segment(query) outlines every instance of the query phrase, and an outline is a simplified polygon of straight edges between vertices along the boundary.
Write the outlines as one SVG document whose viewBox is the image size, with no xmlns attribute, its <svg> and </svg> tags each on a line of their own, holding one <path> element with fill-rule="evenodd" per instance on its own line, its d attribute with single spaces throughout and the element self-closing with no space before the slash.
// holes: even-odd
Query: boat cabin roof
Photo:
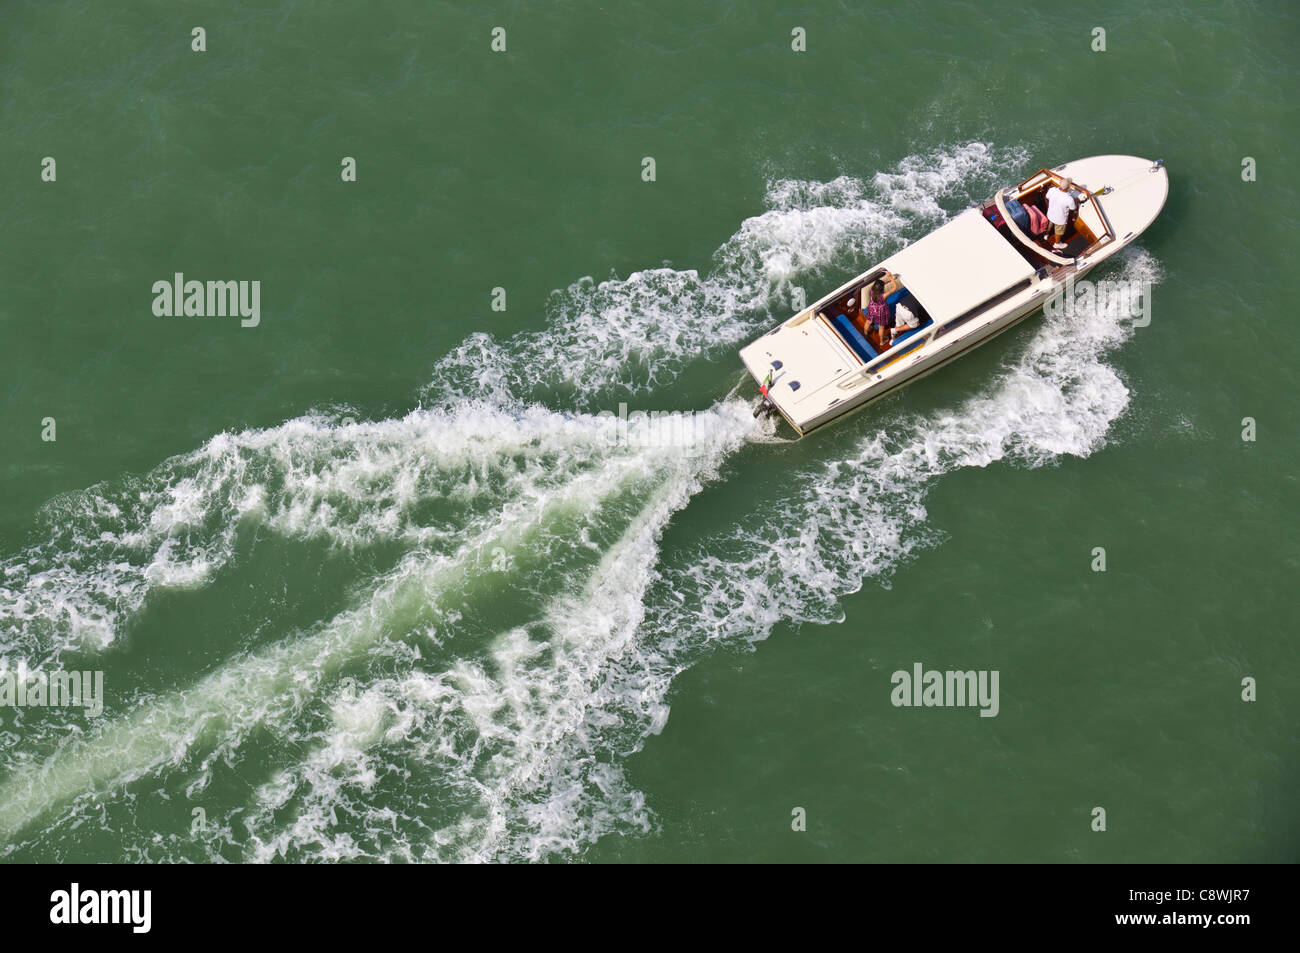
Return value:
<svg viewBox="0 0 1300 953">
<path fill-rule="evenodd" d="M 1006 241 L 977 209 L 968 209 L 940 228 L 910 245 L 883 262 L 919 300 L 936 324 L 965 313 L 1033 275 L 1035 269 Z"/>
</svg>

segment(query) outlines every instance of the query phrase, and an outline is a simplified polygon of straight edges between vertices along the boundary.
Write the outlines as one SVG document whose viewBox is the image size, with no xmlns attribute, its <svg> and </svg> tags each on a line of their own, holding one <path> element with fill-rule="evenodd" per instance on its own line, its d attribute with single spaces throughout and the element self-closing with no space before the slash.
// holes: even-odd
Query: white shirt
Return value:
<svg viewBox="0 0 1300 953">
<path fill-rule="evenodd" d="M 1046 199 L 1048 204 L 1047 217 L 1052 224 L 1060 225 L 1068 223 L 1068 213 L 1077 209 L 1077 200 L 1071 195 L 1063 191 L 1055 185 L 1046 192 Z"/>
</svg>

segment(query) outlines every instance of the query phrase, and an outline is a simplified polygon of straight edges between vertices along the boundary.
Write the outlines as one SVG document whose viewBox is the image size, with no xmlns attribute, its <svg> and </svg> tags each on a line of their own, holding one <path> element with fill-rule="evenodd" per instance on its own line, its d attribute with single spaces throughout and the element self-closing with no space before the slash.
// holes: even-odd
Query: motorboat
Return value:
<svg viewBox="0 0 1300 953">
<path fill-rule="evenodd" d="M 963 212 L 770 330 L 740 350 L 742 362 L 759 385 L 761 395 L 754 412 L 778 412 L 801 437 L 851 413 L 958 358 L 1039 311 L 1050 298 L 1134 241 L 1158 215 L 1168 195 L 1168 177 L 1163 161 L 1124 155 L 1105 155 L 1081 159 L 1035 173 Z M 1061 235 L 1047 219 L 1049 190 L 1067 185 L 1076 205 Z M 866 316 L 874 287 L 889 309 L 888 324 L 869 323 Z M 872 316 L 882 316 L 877 303 Z"/>
</svg>

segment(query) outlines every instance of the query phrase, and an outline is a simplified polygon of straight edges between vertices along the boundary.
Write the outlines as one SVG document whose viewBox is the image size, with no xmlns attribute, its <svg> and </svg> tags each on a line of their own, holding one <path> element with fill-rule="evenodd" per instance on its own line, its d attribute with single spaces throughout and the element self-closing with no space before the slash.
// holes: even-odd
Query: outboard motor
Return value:
<svg viewBox="0 0 1300 953">
<path fill-rule="evenodd" d="M 760 397 L 754 406 L 753 417 L 758 418 L 761 414 L 766 417 L 771 415 L 776 409 L 769 396 L 769 390 L 773 382 L 775 370 L 779 369 L 782 365 L 780 361 L 772 361 L 772 368 L 760 384 Z"/>
</svg>

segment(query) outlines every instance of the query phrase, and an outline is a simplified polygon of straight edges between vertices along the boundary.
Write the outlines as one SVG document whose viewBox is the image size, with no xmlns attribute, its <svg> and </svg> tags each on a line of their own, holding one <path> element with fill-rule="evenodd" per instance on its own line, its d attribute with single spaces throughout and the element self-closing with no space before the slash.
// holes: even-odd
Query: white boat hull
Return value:
<svg viewBox="0 0 1300 953">
<path fill-rule="evenodd" d="M 1065 164 L 1042 174 L 1071 176 L 1076 184 L 1096 194 L 1089 196 L 1092 245 L 1076 257 L 1067 258 L 1026 245 L 1030 252 L 1016 248 L 1006 233 L 989 238 L 975 219 L 990 212 L 991 201 L 959 215 L 954 221 L 867 271 L 740 350 L 742 361 L 758 382 L 771 381 L 765 400 L 802 436 L 845 416 L 936 370 L 1033 315 L 1068 282 L 1077 281 L 1136 239 L 1158 214 L 1168 193 L 1167 175 L 1162 164 L 1131 156 L 1100 156 Z M 876 355 L 868 344 L 865 355 L 826 314 L 827 306 L 844 300 L 845 295 L 862 294 L 865 282 L 883 269 L 895 272 L 895 262 L 908 270 L 898 275 L 906 286 L 927 290 L 919 303 L 935 313 L 932 323 L 907 344 Z M 968 262 L 951 252 L 970 243 L 988 243 Z M 1042 266 L 1035 268 L 1036 255 L 1042 255 Z M 961 293 L 970 286 L 969 303 Z M 997 208 L 1006 210 L 1000 193 Z"/>
</svg>

